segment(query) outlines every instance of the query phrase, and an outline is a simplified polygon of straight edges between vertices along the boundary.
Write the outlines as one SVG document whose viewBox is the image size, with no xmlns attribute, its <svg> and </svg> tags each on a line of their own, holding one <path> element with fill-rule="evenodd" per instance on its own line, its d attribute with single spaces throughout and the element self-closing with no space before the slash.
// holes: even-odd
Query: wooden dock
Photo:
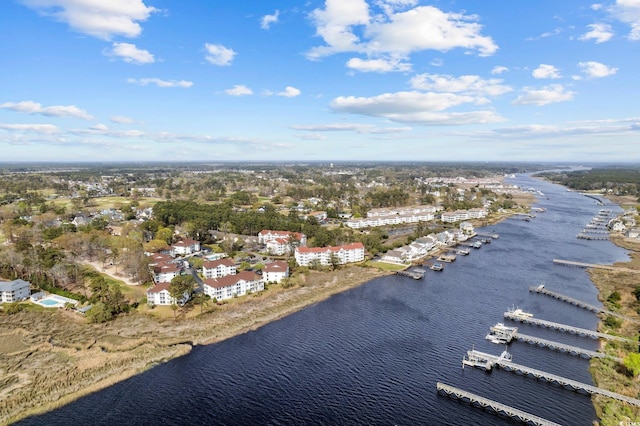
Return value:
<svg viewBox="0 0 640 426">
<path fill-rule="evenodd" d="M 610 311 L 578 300 L 546 289 L 543 285 L 539 285 L 535 287 L 530 287 L 530 292 L 533 292 L 546 295 L 557 299 L 591 311 L 595 313 L 601 313 L 637 323 L 640 323 L 640 320 L 624 316 L 616 312 Z"/>
<path fill-rule="evenodd" d="M 582 348 L 540 338 L 516 332 L 513 334 L 513 338 L 519 341 L 572 355 L 588 358 L 605 358 L 612 359 L 617 362 L 623 362 L 620 358 L 609 356 L 601 352 L 593 351 Z"/>
<path fill-rule="evenodd" d="M 636 343 L 636 341 L 618 336 L 608 334 L 558 323 L 534 318 L 517 315 L 510 311 L 504 312 L 504 318 L 515 321 L 518 321 L 527 324 L 535 325 L 559 331 L 577 335 L 583 337 L 587 337 L 595 339 L 600 338 L 625 342 Z"/>
<path fill-rule="evenodd" d="M 467 402 L 473 406 L 477 406 L 483 409 L 492 411 L 498 414 L 507 416 L 513 419 L 527 424 L 539 426 L 554 426 L 558 424 L 529 413 L 484 397 L 471 393 L 437 381 L 436 386 L 437 392 L 456 399 Z"/>
<path fill-rule="evenodd" d="M 495 356 L 475 351 L 475 357 L 485 357 L 487 361 L 498 367 L 510 372 L 555 384 L 574 391 L 581 391 L 592 395 L 596 394 L 619 400 L 636 406 L 640 406 L 640 400 L 629 397 L 600 388 L 539 370 L 520 365 L 506 359 L 502 356 Z"/>
<path fill-rule="evenodd" d="M 415 279 L 415 280 L 419 280 L 423 278 L 424 277 L 425 271 L 421 269 L 416 269 L 412 270 L 408 270 L 396 271 L 395 274 L 398 275 Z"/>
<path fill-rule="evenodd" d="M 579 267 L 588 268 L 602 269 L 611 271 L 616 272 L 622 272 L 640 274 L 640 270 L 637 270 L 628 268 L 611 266 L 612 265 L 593 264 L 581 262 L 559 259 L 553 259 L 554 264 Z"/>
</svg>

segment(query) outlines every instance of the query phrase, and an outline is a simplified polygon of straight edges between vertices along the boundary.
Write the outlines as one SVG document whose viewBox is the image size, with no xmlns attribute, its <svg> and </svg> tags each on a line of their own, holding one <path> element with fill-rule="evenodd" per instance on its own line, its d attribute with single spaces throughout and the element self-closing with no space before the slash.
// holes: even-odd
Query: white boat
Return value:
<svg viewBox="0 0 640 426">
<path fill-rule="evenodd" d="M 533 314 L 525 311 L 519 308 L 512 307 L 508 312 L 514 316 L 521 318 L 530 318 L 534 316 Z"/>
</svg>

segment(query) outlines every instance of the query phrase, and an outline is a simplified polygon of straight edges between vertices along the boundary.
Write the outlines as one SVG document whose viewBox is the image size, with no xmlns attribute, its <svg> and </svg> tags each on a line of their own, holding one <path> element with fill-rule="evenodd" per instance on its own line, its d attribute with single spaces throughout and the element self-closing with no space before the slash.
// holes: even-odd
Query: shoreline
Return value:
<svg viewBox="0 0 640 426">
<path fill-rule="evenodd" d="M 0 411 L 0 424 L 6 424 L 53 410 L 139 374 L 158 364 L 186 355 L 196 346 L 214 344 L 257 329 L 341 293 L 393 273 L 376 267 L 347 265 L 333 272 L 311 272 L 300 277 L 300 284 L 286 290 L 277 285 L 271 286 L 268 291 L 244 297 L 227 304 L 210 308 L 194 317 L 175 319 L 158 319 L 150 313 L 138 312 L 120 317 L 111 322 L 94 325 L 72 313 L 61 311 L 40 311 L 26 310 L 6 318 L 8 333 L 0 333 L 0 341 L 13 337 L 21 340 L 17 350 L 8 350 L 0 344 L 0 359 L 13 365 L 7 369 L 7 378 L 0 382 L 0 399 L 4 399 Z M 495 225 L 510 216 L 502 214 L 472 222 L 479 228 Z M 537 200 L 532 196 L 518 200 L 526 209 Z M 54 323 L 50 328 L 29 327 L 34 323 Z M 50 316 L 47 322 L 41 318 L 46 315 Z M 41 392 L 33 392 L 34 385 Z M 7 389 L 5 382 L 11 382 Z"/>
</svg>

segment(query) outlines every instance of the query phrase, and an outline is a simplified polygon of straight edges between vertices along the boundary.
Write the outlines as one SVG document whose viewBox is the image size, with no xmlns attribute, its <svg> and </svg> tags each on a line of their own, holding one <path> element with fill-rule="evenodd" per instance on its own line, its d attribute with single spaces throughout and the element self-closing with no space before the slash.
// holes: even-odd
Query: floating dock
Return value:
<svg viewBox="0 0 640 426">
<path fill-rule="evenodd" d="M 478 406 L 483 409 L 492 411 L 498 414 L 507 416 L 513 419 L 527 424 L 539 426 L 559 426 L 559 424 L 550 421 L 526 412 L 480 396 L 437 381 L 436 386 L 437 392 L 456 399 L 467 402 L 474 406 Z"/>
<path fill-rule="evenodd" d="M 600 338 L 619 341 L 635 343 L 635 341 L 622 337 L 599 332 L 567 325 L 544 320 L 534 318 L 531 316 L 527 316 L 519 315 L 513 311 L 508 311 L 504 313 L 504 318 L 515 321 L 518 321 L 527 324 L 535 325 L 559 331 L 578 335 L 582 337 L 587 337 L 595 339 Z"/>
<path fill-rule="evenodd" d="M 438 257 L 437 260 L 441 262 L 445 262 L 450 263 L 455 261 L 456 260 L 456 256 L 455 255 L 447 254 L 443 254 Z"/>
<path fill-rule="evenodd" d="M 635 320 L 637 319 L 627 317 L 616 312 L 606 310 L 569 297 L 546 289 L 543 284 L 534 287 L 530 287 L 530 292 L 533 292 L 550 296 L 557 299 L 591 311 L 595 313 L 601 313 L 637 323 L 640 323 L 640 320 Z"/>
<path fill-rule="evenodd" d="M 640 400 L 632 398 L 590 385 L 535 369 L 514 363 L 502 355 L 496 356 L 472 350 L 474 357 L 480 360 L 483 360 L 493 366 L 499 367 L 506 371 L 512 372 L 539 380 L 544 380 L 550 383 L 556 384 L 568 389 L 575 391 L 581 391 L 591 395 L 596 394 L 619 400 L 636 406 L 640 406 Z"/>
</svg>

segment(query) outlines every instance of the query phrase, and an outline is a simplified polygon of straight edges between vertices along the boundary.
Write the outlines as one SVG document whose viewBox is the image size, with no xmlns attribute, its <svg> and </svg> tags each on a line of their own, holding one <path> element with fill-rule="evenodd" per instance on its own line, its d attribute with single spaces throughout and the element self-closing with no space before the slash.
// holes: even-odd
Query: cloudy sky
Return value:
<svg viewBox="0 0 640 426">
<path fill-rule="evenodd" d="M 640 0 L 612 0 L 599 3 L 576 0 L 538 0 L 534 1 L 472 0 L 423 1 L 419 0 L 273 0 L 211 1 L 193 0 L 1 0 L 0 13 L 2 71 L 0 75 L 0 161 L 50 160 L 57 161 L 215 161 L 408 160 L 422 161 L 461 160 L 639 161 L 640 155 Z"/>
</svg>

